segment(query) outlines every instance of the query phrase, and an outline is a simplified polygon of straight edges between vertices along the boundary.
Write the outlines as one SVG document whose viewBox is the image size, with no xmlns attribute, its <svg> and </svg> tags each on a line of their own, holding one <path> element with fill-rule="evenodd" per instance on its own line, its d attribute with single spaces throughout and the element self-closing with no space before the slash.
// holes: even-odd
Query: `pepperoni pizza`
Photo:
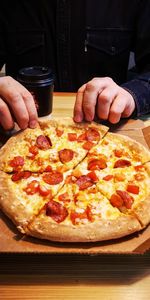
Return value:
<svg viewBox="0 0 150 300">
<path fill-rule="evenodd" d="M 150 152 L 140 144 L 129 138 L 118 134 L 108 133 L 108 127 L 94 123 L 88 123 L 76 124 L 70 118 L 66 118 L 62 121 L 57 119 L 39 123 L 39 128 L 33 129 L 27 129 L 10 138 L 0 151 L 0 207 L 9 218 L 15 223 L 17 227 L 22 233 L 43 239 L 67 242 L 83 242 L 107 240 L 122 237 L 141 230 L 149 224 L 150 220 L 150 192 L 149 188 L 150 182 Z"/>
</svg>

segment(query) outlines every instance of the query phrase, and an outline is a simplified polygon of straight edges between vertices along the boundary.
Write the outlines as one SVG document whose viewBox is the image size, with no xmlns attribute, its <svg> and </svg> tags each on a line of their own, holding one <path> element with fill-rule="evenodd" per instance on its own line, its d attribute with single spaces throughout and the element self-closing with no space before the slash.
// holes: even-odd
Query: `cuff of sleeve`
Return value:
<svg viewBox="0 0 150 300">
<path fill-rule="evenodd" d="M 123 84 L 121 86 L 125 89 L 131 94 L 134 99 L 136 107 L 134 114 L 134 116 L 136 116 L 138 117 L 148 113 L 150 113 L 150 85 L 149 81 L 143 81 L 136 79 L 135 79 L 131 81 Z"/>
</svg>

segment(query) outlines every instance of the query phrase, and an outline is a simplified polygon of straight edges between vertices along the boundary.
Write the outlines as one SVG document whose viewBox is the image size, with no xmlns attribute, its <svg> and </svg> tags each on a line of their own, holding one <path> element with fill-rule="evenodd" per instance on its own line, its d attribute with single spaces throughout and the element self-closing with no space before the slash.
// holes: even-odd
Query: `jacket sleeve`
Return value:
<svg viewBox="0 0 150 300">
<path fill-rule="evenodd" d="M 135 101 L 136 105 L 136 112 L 137 116 L 140 116 L 147 113 L 150 113 L 150 18 L 149 20 L 150 12 L 150 0 L 141 0 L 140 3 L 139 8 L 139 12 L 137 16 L 137 20 L 135 32 L 134 46 L 135 60 L 137 74 L 136 78 L 121 85 L 123 87 L 131 93 Z"/>
</svg>

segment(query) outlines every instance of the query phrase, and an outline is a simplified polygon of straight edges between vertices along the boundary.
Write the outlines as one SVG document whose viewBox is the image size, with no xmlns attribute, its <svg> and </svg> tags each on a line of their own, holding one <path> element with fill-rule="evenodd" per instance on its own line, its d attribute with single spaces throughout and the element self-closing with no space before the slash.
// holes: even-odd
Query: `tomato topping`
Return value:
<svg viewBox="0 0 150 300">
<path fill-rule="evenodd" d="M 82 148 L 86 150 L 90 150 L 94 145 L 94 143 L 89 141 L 85 142 L 82 146 Z"/>
<path fill-rule="evenodd" d="M 61 137 L 64 131 L 57 128 L 56 129 L 56 133 L 58 137 Z"/>
<path fill-rule="evenodd" d="M 49 149 L 52 145 L 51 141 L 49 137 L 43 135 L 39 135 L 36 140 L 36 145 L 39 149 L 44 150 L 45 150 Z"/>
<path fill-rule="evenodd" d="M 94 217 L 90 206 L 88 205 L 86 209 L 86 211 L 87 217 L 90 222 L 93 222 L 94 221 Z"/>
<path fill-rule="evenodd" d="M 127 191 L 134 194 L 139 194 L 139 186 L 133 184 L 129 184 L 127 187 Z"/>
<path fill-rule="evenodd" d="M 46 215 L 51 217 L 55 222 L 60 223 L 64 221 L 68 215 L 68 211 L 67 211 L 66 207 L 65 207 L 60 203 L 53 200 L 50 200 L 46 205 Z"/>
<path fill-rule="evenodd" d="M 81 134 L 80 134 L 77 139 L 78 142 L 82 142 L 86 141 L 86 133 L 85 132 Z"/>
<path fill-rule="evenodd" d="M 145 169 L 146 168 L 142 165 L 141 165 L 134 166 L 135 170 L 138 171 L 144 171 Z"/>
<path fill-rule="evenodd" d="M 72 210 L 70 214 L 70 218 L 74 226 L 75 225 L 79 224 L 79 222 L 83 219 L 87 219 L 87 215 L 86 211 L 85 211 L 81 213 L 75 212 L 77 211 Z"/>
<path fill-rule="evenodd" d="M 39 192 L 41 196 L 50 196 L 51 199 L 52 197 L 52 191 L 45 186 L 41 185 L 39 185 Z"/>
<path fill-rule="evenodd" d="M 141 173 L 138 173 L 134 175 L 135 180 L 139 181 L 143 181 L 145 179 L 145 175 Z"/>
<path fill-rule="evenodd" d="M 78 185 L 80 190 L 83 190 L 93 185 L 94 184 L 90 177 L 87 175 L 83 175 L 76 180 L 76 184 Z"/>
<path fill-rule="evenodd" d="M 113 179 L 113 175 L 107 175 L 103 177 L 103 180 L 107 181 L 111 181 L 109 180 Z"/>
<path fill-rule="evenodd" d="M 105 169 L 107 166 L 105 159 L 101 158 L 99 159 L 93 159 L 89 161 L 88 166 L 88 170 L 98 170 Z"/>
<path fill-rule="evenodd" d="M 125 179 L 125 174 L 120 173 L 116 173 L 114 176 L 115 183 L 117 181 L 124 181 Z"/>
<path fill-rule="evenodd" d="M 29 152 L 33 154 L 34 156 L 38 154 L 38 147 L 36 145 L 32 145 L 29 149 Z"/>
<path fill-rule="evenodd" d="M 116 194 L 112 194 L 110 199 L 110 203 L 115 207 L 119 208 L 123 206 L 123 199 L 119 196 L 121 195 Z"/>
<path fill-rule="evenodd" d="M 51 185 L 55 185 L 58 184 L 63 181 L 63 174 L 57 171 L 51 171 L 53 172 L 46 173 L 44 174 L 42 178 L 43 178 L 44 182 L 45 182 Z"/>
<path fill-rule="evenodd" d="M 37 163 L 38 166 L 42 166 L 44 163 L 44 159 L 41 157 L 39 157 L 36 159 Z"/>
<path fill-rule="evenodd" d="M 90 172 L 86 175 L 94 182 L 98 182 L 99 179 L 98 178 L 95 172 L 93 171 Z"/>
<path fill-rule="evenodd" d="M 74 151 L 70 149 L 63 149 L 58 152 L 60 161 L 63 163 L 66 163 L 72 160 L 74 156 Z"/>
<path fill-rule="evenodd" d="M 131 162 L 125 159 L 120 159 L 116 161 L 114 165 L 114 168 L 122 168 L 131 166 Z"/>
<path fill-rule="evenodd" d="M 70 175 L 69 174 L 66 178 L 65 182 L 66 184 L 70 184 L 75 183 L 76 179 L 74 176 Z"/>
<path fill-rule="evenodd" d="M 116 157 L 121 157 L 123 154 L 123 150 L 121 149 L 116 149 L 115 148 L 114 153 Z"/>
<path fill-rule="evenodd" d="M 77 134 L 75 133 L 68 133 L 68 140 L 71 141 L 77 141 Z"/>
<path fill-rule="evenodd" d="M 127 191 L 116 190 L 118 191 L 116 191 L 117 193 L 122 199 L 126 208 L 129 209 L 131 208 L 134 201 L 133 197 L 129 195 Z"/>
<path fill-rule="evenodd" d="M 66 191 L 65 193 L 59 195 L 58 197 L 59 201 L 61 201 L 65 203 L 69 203 L 71 201 L 69 197 L 69 195 Z"/>
<path fill-rule="evenodd" d="M 23 166 L 24 164 L 24 158 L 21 156 L 17 156 L 15 157 L 9 162 L 10 166 L 15 168 L 19 166 Z"/>
<path fill-rule="evenodd" d="M 52 168 L 49 164 L 44 170 L 46 172 L 52 172 Z"/>
<path fill-rule="evenodd" d="M 34 180 L 29 183 L 27 185 L 24 189 L 24 190 L 28 195 L 32 195 L 39 191 L 39 182 L 36 180 Z"/>
</svg>

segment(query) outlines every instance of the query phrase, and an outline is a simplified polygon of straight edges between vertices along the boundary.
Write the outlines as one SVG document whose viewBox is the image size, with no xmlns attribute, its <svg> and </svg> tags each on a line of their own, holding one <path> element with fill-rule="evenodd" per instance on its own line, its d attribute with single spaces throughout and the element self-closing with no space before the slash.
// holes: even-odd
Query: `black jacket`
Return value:
<svg viewBox="0 0 150 300">
<path fill-rule="evenodd" d="M 150 0 L 61 0 L 29 0 L 13 1 L 3 0 L 0 9 L 0 68 L 6 63 L 6 73 L 16 78 L 19 69 L 26 66 L 37 65 L 46 65 L 51 67 L 55 74 L 55 90 L 60 91 L 76 91 L 84 83 L 95 77 L 107 76 L 112 77 L 115 82 L 129 90 L 134 97 L 137 107 L 137 116 L 150 112 L 150 9 Z M 136 79 L 129 80 L 129 75 L 135 74 L 128 71 L 129 56 L 131 51 L 135 54 L 136 69 L 135 72 Z"/>
</svg>

